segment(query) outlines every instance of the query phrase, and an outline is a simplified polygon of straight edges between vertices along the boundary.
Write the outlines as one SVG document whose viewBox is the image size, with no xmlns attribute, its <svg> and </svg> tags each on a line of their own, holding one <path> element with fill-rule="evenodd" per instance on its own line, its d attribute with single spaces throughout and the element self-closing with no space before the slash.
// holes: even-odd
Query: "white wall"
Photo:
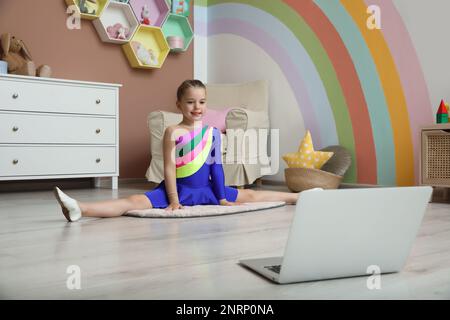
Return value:
<svg viewBox="0 0 450 320">
<path fill-rule="evenodd" d="M 270 176 L 265 176 L 264 179 L 269 180 L 284 181 L 284 174 L 285 162 L 281 159 L 281 155 L 297 149 L 305 131 L 303 124 L 304 122 L 289 84 L 283 73 L 273 59 L 253 43 L 240 37 L 232 35 L 218 35 L 209 37 L 208 42 L 208 83 L 235 83 L 244 82 L 262 79 L 270 79 L 269 104 L 269 113 L 271 128 L 279 129 L 279 136 L 280 140 L 279 151 L 280 156 L 279 161 L 279 170 Z M 239 61 L 239 71 L 232 67 L 238 59 Z"/>
<path fill-rule="evenodd" d="M 194 46 L 194 78 L 202 81 L 206 83 L 208 81 L 207 77 L 208 57 L 207 48 L 208 46 L 206 34 L 202 34 L 207 30 L 206 21 L 207 23 L 207 11 L 206 7 L 200 6 L 194 6 Z"/>
<path fill-rule="evenodd" d="M 394 3 L 402 17 L 405 25 L 408 30 L 420 60 L 430 95 L 431 102 L 435 112 L 436 112 L 441 99 L 445 99 L 450 102 L 450 21 L 449 17 L 450 11 L 450 0 L 394 0 Z"/>
</svg>

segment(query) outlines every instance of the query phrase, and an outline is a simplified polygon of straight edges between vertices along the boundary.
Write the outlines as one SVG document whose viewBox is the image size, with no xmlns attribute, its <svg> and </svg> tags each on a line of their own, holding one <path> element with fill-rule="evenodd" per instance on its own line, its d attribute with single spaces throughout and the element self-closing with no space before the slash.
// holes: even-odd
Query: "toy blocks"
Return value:
<svg viewBox="0 0 450 320">
<path fill-rule="evenodd" d="M 439 123 L 448 123 L 448 111 L 444 101 L 442 99 L 436 115 L 436 122 Z"/>
</svg>

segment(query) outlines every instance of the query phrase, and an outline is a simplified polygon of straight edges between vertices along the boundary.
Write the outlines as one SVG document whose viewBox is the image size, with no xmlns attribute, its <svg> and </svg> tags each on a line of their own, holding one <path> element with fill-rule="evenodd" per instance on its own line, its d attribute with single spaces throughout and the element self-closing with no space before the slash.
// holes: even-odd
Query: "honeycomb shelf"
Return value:
<svg viewBox="0 0 450 320">
<path fill-rule="evenodd" d="M 124 52 L 130 64 L 133 68 L 150 69 L 161 68 L 170 50 L 166 40 L 161 30 L 161 28 L 152 26 L 140 25 L 129 42 L 122 46 Z M 152 59 L 152 55 L 148 52 L 152 51 L 154 59 Z"/>
<path fill-rule="evenodd" d="M 169 14 L 167 18 L 162 27 L 162 31 L 165 38 L 169 37 L 176 36 L 183 38 L 184 42 L 184 48 L 171 48 L 171 52 L 182 52 L 187 50 L 193 38 L 193 31 L 190 25 L 188 18 L 184 16 L 173 14 Z"/>
<path fill-rule="evenodd" d="M 68 6 L 75 5 L 80 13 L 81 18 L 83 19 L 92 20 L 96 19 L 100 17 L 105 7 L 106 7 L 110 0 L 97 0 L 98 5 L 98 9 L 96 10 L 95 14 L 90 14 L 81 12 L 80 7 L 80 0 L 65 0 L 65 1 Z M 88 10 L 91 9 L 89 1 L 84 1 L 87 5 Z"/>
<path fill-rule="evenodd" d="M 111 0 L 104 9 L 100 18 L 93 21 L 93 23 L 102 41 L 111 43 L 122 44 L 129 42 L 139 25 L 139 24 L 131 8 L 127 3 L 118 2 Z M 122 37 L 118 37 L 119 33 L 119 23 L 129 31 L 125 34 L 122 34 Z"/>
<path fill-rule="evenodd" d="M 143 23 L 142 13 L 144 5 L 146 5 L 149 11 L 150 26 L 161 27 L 166 19 L 166 18 L 170 11 L 169 5 L 167 4 L 166 0 L 129 0 L 129 4 L 132 8 L 133 11 L 139 23 Z"/>
</svg>

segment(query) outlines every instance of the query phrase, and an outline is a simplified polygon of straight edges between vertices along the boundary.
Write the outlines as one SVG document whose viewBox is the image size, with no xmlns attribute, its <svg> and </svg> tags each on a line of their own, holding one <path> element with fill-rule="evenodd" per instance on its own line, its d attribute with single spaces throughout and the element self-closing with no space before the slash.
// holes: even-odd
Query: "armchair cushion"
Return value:
<svg viewBox="0 0 450 320">
<path fill-rule="evenodd" d="M 265 128 L 270 128 L 269 120 L 267 112 L 255 111 L 243 108 L 233 108 L 227 113 L 226 120 L 226 128 L 229 129 L 244 129 L 242 130 Z"/>
<path fill-rule="evenodd" d="M 207 108 L 207 110 L 202 120 L 203 123 L 217 128 L 221 131 L 219 132 L 225 133 L 226 129 L 226 117 L 231 108 L 227 108 L 217 109 Z"/>
<path fill-rule="evenodd" d="M 182 115 L 178 113 L 169 112 L 165 111 L 153 111 L 148 116 L 148 127 L 150 130 L 150 139 L 151 151 L 152 157 L 156 156 L 162 158 L 163 154 L 162 148 L 162 144 L 165 130 L 168 126 L 178 123 L 182 120 Z"/>
</svg>

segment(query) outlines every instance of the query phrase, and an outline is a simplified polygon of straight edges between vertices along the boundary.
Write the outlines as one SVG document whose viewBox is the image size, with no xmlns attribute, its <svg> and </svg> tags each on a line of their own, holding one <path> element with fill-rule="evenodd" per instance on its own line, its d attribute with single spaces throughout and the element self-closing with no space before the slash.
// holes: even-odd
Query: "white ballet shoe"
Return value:
<svg viewBox="0 0 450 320">
<path fill-rule="evenodd" d="M 54 191 L 55 196 L 61 207 L 64 215 L 69 222 L 73 222 L 79 220 L 82 216 L 80 207 L 75 199 L 71 198 L 64 193 L 57 187 L 56 188 L 55 186 Z"/>
</svg>

